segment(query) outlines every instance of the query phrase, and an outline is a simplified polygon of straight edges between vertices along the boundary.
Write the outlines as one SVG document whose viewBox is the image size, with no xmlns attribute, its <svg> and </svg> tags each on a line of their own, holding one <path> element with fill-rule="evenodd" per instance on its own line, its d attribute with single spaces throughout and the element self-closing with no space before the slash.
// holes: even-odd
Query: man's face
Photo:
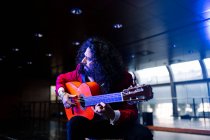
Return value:
<svg viewBox="0 0 210 140">
<path fill-rule="evenodd" d="M 90 48 L 88 47 L 85 52 L 84 54 L 84 58 L 83 58 L 81 63 L 84 65 L 85 74 L 86 72 L 90 77 L 90 74 L 93 70 L 93 65 L 92 54 Z"/>
</svg>

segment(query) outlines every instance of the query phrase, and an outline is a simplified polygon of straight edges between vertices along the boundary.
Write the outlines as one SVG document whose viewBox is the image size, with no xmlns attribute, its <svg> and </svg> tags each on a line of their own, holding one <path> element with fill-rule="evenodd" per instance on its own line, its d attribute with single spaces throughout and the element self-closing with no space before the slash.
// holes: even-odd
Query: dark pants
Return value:
<svg viewBox="0 0 210 140">
<path fill-rule="evenodd" d="M 147 128 L 137 123 L 131 123 L 131 122 L 121 125 L 112 125 L 106 120 L 91 120 L 91 121 L 83 117 L 77 116 L 72 118 L 71 119 L 71 120 L 67 122 L 67 139 L 70 140 L 84 140 L 84 138 L 105 138 L 107 139 L 122 138 L 125 140 L 153 140 L 153 136 L 150 130 Z"/>
</svg>

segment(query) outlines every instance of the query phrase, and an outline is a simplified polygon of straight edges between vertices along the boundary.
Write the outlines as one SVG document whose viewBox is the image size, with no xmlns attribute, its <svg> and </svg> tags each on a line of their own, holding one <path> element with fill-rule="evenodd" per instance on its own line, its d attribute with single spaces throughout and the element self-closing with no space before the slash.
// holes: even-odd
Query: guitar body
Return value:
<svg viewBox="0 0 210 140">
<path fill-rule="evenodd" d="M 94 95 L 98 95 L 100 91 L 99 85 L 97 83 L 93 82 L 82 83 L 78 82 L 67 82 L 66 85 L 66 87 L 68 91 L 68 93 L 71 93 L 73 95 L 77 95 L 79 97 L 88 97 Z M 90 106 L 88 107 L 83 107 L 81 102 L 76 102 L 76 106 L 69 108 L 65 108 L 65 110 L 68 120 L 75 116 L 82 116 L 90 120 L 93 119 L 94 115 L 94 111 L 93 110 Z"/>
</svg>

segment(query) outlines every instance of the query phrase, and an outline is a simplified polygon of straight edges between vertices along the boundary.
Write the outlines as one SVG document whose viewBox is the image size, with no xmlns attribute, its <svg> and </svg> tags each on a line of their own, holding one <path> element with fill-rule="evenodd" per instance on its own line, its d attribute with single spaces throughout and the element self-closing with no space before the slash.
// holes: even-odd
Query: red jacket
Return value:
<svg viewBox="0 0 210 140">
<path fill-rule="evenodd" d="M 115 123 L 120 123 L 129 121 L 133 121 L 137 120 L 138 116 L 138 112 L 137 108 L 135 104 L 132 105 L 127 103 L 128 102 L 123 102 L 119 103 L 116 103 L 110 104 L 114 110 L 119 110 L 121 115 L 120 116 L 119 120 Z M 79 67 L 79 65 L 77 65 L 76 69 L 73 71 L 62 74 L 61 74 L 57 77 L 56 84 L 56 94 L 59 92 L 57 92 L 60 87 L 63 87 L 65 90 L 66 91 L 65 83 L 68 82 L 73 81 L 77 81 L 82 82 L 82 75 L 78 73 Z M 120 92 L 124 89 L 128 88 L 131 84 L 132 86 L 132 75 L 127 72 L 124 73 L 124 78 L 121 82 L 121 83 L 116 84 L 112 89 L 113 91 L 111 92 Z"/>
</svg>

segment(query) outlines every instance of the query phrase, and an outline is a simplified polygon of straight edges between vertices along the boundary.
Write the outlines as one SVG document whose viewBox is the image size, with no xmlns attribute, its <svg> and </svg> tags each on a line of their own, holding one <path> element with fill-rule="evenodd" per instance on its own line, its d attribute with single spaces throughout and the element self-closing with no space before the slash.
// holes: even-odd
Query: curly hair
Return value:
<svg viewBox="0 0 210 140">
<path fill-rule="evenodd" d="M 115 47 L 109 42 L 103 39 L 95 37 L 94 37 L 87 39 L 82 45 L 78 52 L 76 59 L 76 63 L 78 64 L 81 63 L 81 62 L 84 57 L 84 53 L 89 46 L 90 49 L 93 57 L 91 58 L 94 60 L 93 67 L 92 75 L 96 83 L 97 82 L 101 87 L 102 93 L 106 93 L 110 92 L 110 90 L 113 84 L 115 84 L 121 80 L 124 69 L 122 58 L 121 56 Z M 83 70 L 80 70 L 80 73 L 84 73 Z"/>
</svg>

